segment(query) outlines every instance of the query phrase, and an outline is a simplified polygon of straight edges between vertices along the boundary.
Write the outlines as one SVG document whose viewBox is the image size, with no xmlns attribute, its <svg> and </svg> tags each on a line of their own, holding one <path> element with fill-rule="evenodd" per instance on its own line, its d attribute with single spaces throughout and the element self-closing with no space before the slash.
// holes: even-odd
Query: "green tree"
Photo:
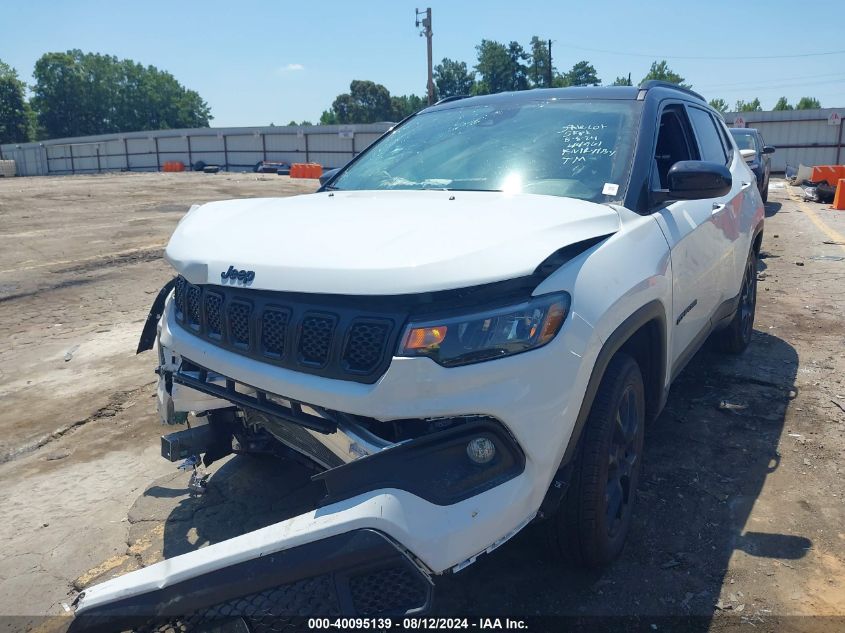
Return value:
<svg viewBox="0 0 845 633">
<path fill-rule="evenodd" d="M 643 79 L 641 83 L 650 80 L 658 80 L 665 81 L 679 85 L 686 88 L 691 88 L 691 86 L 685 83 L 685 79 L 681 76 L 670 69 L 666 61 L 654 61 L 651 66 L 649 71 Z"/>
<path fill-rule="evenodd" d="M 393 105 L 390 94 L 385 86 L 368 80 L 353 80 L 350 85 L 350 91 L 337 96 L 333 102 L 330 114 L 327 110 L 321 117 L 321 124 L 330 124 L 335 123 L 344 124 L 382 122 L 392 120 L 394 115 L 393 110 Z"/>
<path fill-rule="evenodd" d="M 564 75 L 567 86 L 596 86 L 601 84 L 600 80 L 597 76 L 595 69 L 588 61 L 584 60 L 578 62 Z"/>
<path fill-rule="evenodd" d="M 46 53 L 36 63 L 34 73 L 36 81 L 31 102 L 41 128 L 47 137 L 75 136 L 129 131 L 197 127 L 208 127 L 211 117 L 209 108 L 196 91 L 186 89 L 171 74 L 151 66 L 144 66 L 130 60 L 119 60 L 113 56 L 71 50 L 64 53 Z"/>
<path fill-rule="evenodd" d="M 821 104 L 819 100 L 815 98 L 809 97 L 802 97 L 798 102 L 795 107 L 796 110 L 817 109 L 821 109 Z"/>
<path fill-rule="evenodd" d="M 714 98 L 709 101 L 709 105 L 713 108 L 719 112 L 723 114 L 727 112 L 729 108 L 728 103 L 724 99 L 718 98 Z"/>
<path fill-rule="evenodd" d="M 11 143 L 24 142 L 30 140 L 32 132 L 31 126 L 32 120 L 31 111 L 25 97 L 25 84 L 19 78 L 15 70 L 0 60 L 0 143 Z"/>
<path fill-rule="evenodd" d="M 554 73 L 552 87 L 557 88 L 568 87 L 572 84 L 569 83 L 570 80 L 568 74 Z"/>
<path fill-rule="evenodd" d="M 780 97 L 772 110 L 777 111 L 785 111 L 792 110 L 795 108 L 791 104 L 790 105 L 785 97 Z"/>
<path fill-rule="evenodd" d="M 395 96 L 391 97 L 391 103 L 392 115 L 391 120 L 395 121 L 399 121 L 423 109 L 427 105 L 427 101 L 416 95 L 413 94 L 409 95 Z"/>
<path fill-rule="evenodd" d="M 440 99 L 452 96 L 471 94 L 475 81 L 473 73 L 470 73 L 465 62 L 461 62 L 447 58 L 444 58 L 440 63 L 434 66 L 433 73 L 433 77 L 437 94 Z"/>
<path fill-rule="evenodd" d="M 476 48 L 478 56 L 478 62 L 475 68 L 481 78 L 475 85 L 475 94 L 493 94 L 505 91 L 525 90 L 529 87 L 527 62 L 530 57 L 517 42 L 510 42 L 507 46 L 498 42 L 484 39 Z"/>
<path fill-rule="evenodd" d="M 622 76 L 618 76 L 611 85 L 616 86 L 632 86 L 631 74 L 628 73 L 627 77 Z"/>
<path fill-rule="evenodd" d="M 550 77 L 553 78 L 555 73 L 554 68 L 549 69 L 550 59 L 550 52 L 548 46 L 547 40 L 542 40 L 536 35 L 532 37 L 530 44 L 530 64 L 528 68 L 528 77 L 532 87 L 550 87 Z"/>
<path fill-rule="evenodd" d="M 740 100 L 736 101 L 735 111 L 740 112 L 762 111 L 762 107 L 759 98 L 755 98 L 753 101 L 747 102 Z"/>
</svg>

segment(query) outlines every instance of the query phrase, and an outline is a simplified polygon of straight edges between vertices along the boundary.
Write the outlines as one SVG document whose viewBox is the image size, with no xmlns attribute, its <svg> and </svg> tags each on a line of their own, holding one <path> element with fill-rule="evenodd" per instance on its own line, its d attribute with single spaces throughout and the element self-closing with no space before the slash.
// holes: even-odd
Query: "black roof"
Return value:
<svg viewBox="0 0 845 633">
<path fill-rule="evenodd" d="M 522 103 L 532 101 L 561 100 L 632 100 L 643 99 L 650 92 L 680 92 L 689 97 L 704 101 L 703 97 L 689 89 L 668 82 L 658 81 L 648 81 L 638 86 L 592 86 L 557 88 L 542 88 L 520 91 L 506 92 L 472 97 L 468 96 L 455 96 L 446 98 L 433 105 L 428 109 L 436 109 L 449 107 L 458 101 L 470 100 L 474 104 L 489 104 Z"/>
</svg>

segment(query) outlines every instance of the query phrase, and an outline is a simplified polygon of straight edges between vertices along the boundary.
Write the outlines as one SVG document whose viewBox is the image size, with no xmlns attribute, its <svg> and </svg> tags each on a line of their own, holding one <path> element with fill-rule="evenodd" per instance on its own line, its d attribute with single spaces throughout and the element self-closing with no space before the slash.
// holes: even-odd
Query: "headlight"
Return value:
<svg viewBox="0 0 845 633">
<path fill-rule="evenodd" d="M 543 346 L 555 337 L 566 317 L 570 304 L 570 295 L 564 292 L 537 297 L 520 304 L 458 317 L 452 317 L 416 323 L 410 323 L 406 329 L 397 355 L 407 357 L 427 356 L 444 366 L 455 366 L 478 362 L 515 354 Z"/>
</svg>

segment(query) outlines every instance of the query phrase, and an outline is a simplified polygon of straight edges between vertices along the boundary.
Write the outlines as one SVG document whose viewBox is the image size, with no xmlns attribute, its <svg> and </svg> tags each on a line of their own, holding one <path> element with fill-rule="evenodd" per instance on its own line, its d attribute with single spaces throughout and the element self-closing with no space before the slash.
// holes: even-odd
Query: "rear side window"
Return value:
<svg viewBox="0 0 845 633">
<path fill-rule="evenodd" d="M 715 124 L 720 133 L 720 135 L 724 145 L 728 159 L 728 164 L 731 162 L 734 149 L 734 145 L 731 140 L 731 135 L 728 131 L 723 121 L 717 117 L 714 117 Z"/>
<path fill-rule="evenodd" d="M 715 162 L 721 164 L 727 164 L 727 159 L 725 149 L 714 122 L 709 112 L 695 107 L 689 107 L 688 110 L 698 142 L 702 160 Z"/>
</svg>

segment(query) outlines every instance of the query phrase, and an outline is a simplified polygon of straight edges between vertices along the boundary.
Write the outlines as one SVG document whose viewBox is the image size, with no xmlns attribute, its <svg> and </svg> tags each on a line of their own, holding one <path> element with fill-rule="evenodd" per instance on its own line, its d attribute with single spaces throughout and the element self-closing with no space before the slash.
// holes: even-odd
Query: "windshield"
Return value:
<svg viewBox="0 0 845 633">
<path fill-rule="evenodd" d="M 600 202 L 623 199 L 627 182 L 637 125 L 638 103 L 633 101 L 572 101 L 544 100 L 517 103 L 467 104 L 420 113 L 388 134 L 342 173 L 330 188 L 342 190 L 433 189 L 529 193 L 571 197 Z"/>
<path fill-rule="evenodd" d="M 756 138 L 753 133 L 745 132 L 732 132 L 737 145 L 740 150 L 750 149 L 756 151 L 757 149 Z"/>
</svg>

